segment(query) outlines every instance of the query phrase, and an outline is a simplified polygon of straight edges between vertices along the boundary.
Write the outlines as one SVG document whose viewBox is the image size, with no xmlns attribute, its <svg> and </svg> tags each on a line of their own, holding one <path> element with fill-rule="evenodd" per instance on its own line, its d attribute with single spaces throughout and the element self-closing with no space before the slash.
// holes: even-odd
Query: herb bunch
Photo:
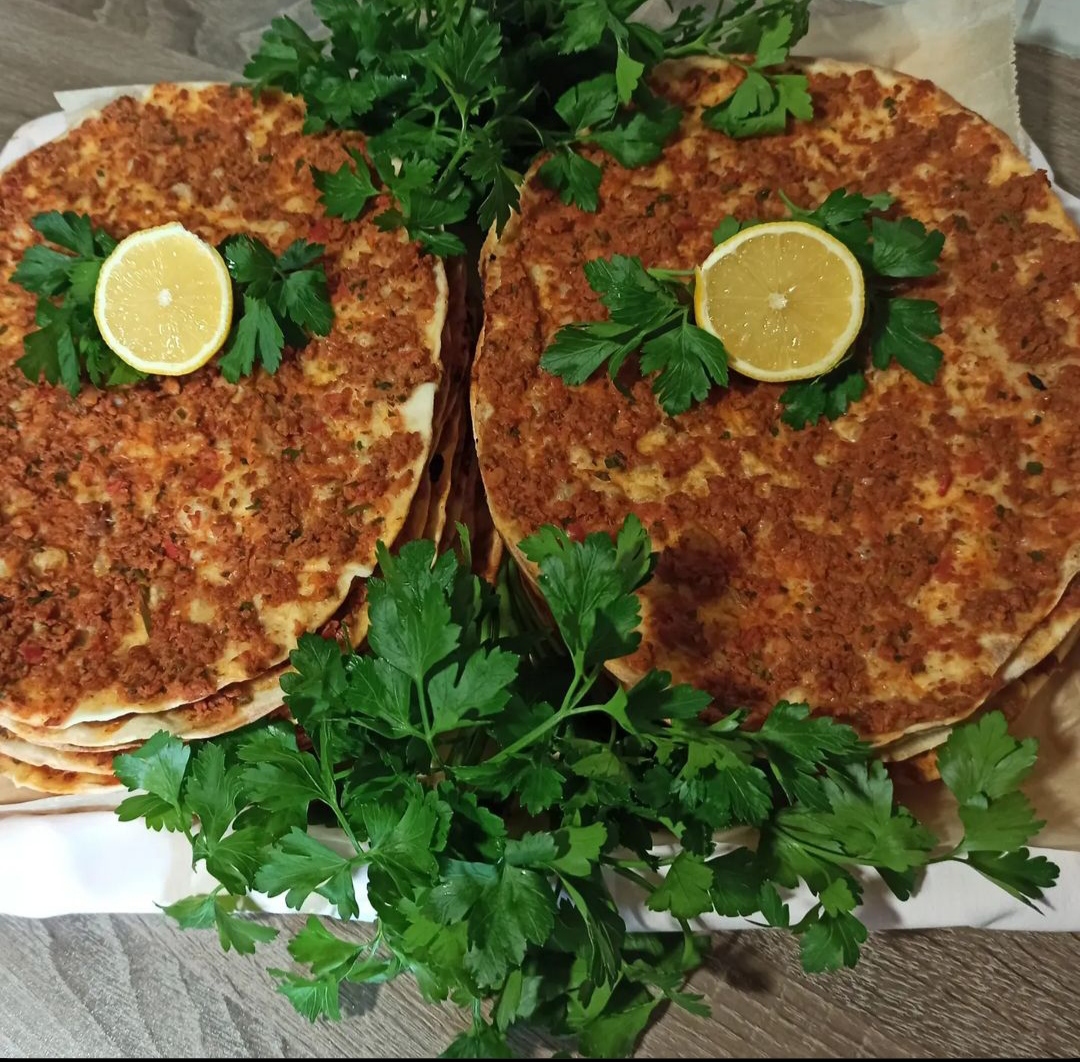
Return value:
<svg viewBox="0 0 1080 1062">
<path fill-rule="evenodd" d="M 35 316 L 36 329 L 23 336 L 24 354 L 16 363 L 26 377 L 36 384 L 43 375 L 48 384 L 61 384 L 74 398 L 86 379 L 96 388 L 134 383 L 144 378 L 144 374 L 124 363 L 104 342 L 94 317 L 94 292 L 102 264 L 117 244 L 107 232 L 94 226 L 88 216 L 70 212 L 51 211 L 33 216 L 30 224 L 47 242 L 28 247 L 10 279 L 37 297 Z"/>
<path fill-rule="evenodd" d="M 38 297 L 35 318 L 39 328 L 24 335 L 24 355 L 16 362 L 24 375 L 36 385 L 43 376 L 49 384 L 62 384 L 74 398 L 86 381 L 98 389 L 141 382 L 147 375 L 126 364 L 104 343 L 94 315 L 95 290 L 102 264 L 118 243 L 86 215 L 54 211 L 36 215 L 30 223 L 48 242 L 28 247 L 10 279 Z M 325 247 L 297 239 L 277 258 L 258 238 L 242 235 L 227 238 L 220 249 L 235 287 L 235 305 L 242 306 L 218 364 L 223 376 L 233 384 L 260 366 L 271 374 L 277 371 L 285 345 L 299 350 L 311 335 L 328 335 L 334 319 L 324 268 L 318 261 Z"/>
<path fill-rule="evenodd" d="M 945 239 L 939 230 L 928 231 L 919 220 L 905 216 L 892 220 L 879 216 L 894 204 L 894 197 L 887 192 L 866 196 L 837 188 L 816 209 L 799 208 L 780 192 L 790 218 L 817 226 L 844 243 L 863 267 L 867 304 L 862 332 L 844 360 L 822 378 L 794 383 L 780 395 L 783 422 L 798 430 L 823 418 L 835 420 L 865 394 L 867 354 L 874 368 L 884 370 L 894 361 L 924 383 L 933 384 L 944 355 L 931 340 L 942 332 L 938 305 L 930 300 L 909 298 L 897 293 L 897 282 L 936 274 Z M 757 221 L 741 222 L 729 216 L 714 230 L 714 242 L 719 243 Z"/>
<path fill-rule="evenodd" d="M 359 946 L 340 937 L 314 917 L 288 943 L 299 970 L 271 971 L 281 990 L 306 1017 L 338 1017 L 342 983 L 378 983 L 409 973 L 432 1002 L 449 999 L 466 1010 L 471 1026 L 446 1050 L 449 1057 L 508 1057 L 510 1031 L 525 1024 L 572 1037 L 580 1052 L 603 1058 L 628 1054 L 655 1011 L 668 1002 L 700 1014 L 708 1009 L 684 984 L 707 947 L 688 922 L 702 913 L 759 917 L 798 935 L 804 968 L 816 972 L 855 964 L 867 933 L 858 915 L 866 876 L 877 874 L 900 901 L 913 894 L 924 866 L 945 859 L 963 862 L 1029 905 L 1056 879 L 1057 868 L 1023 848 L 1041 825 L 1019 787 L 1035 762 L 1036 743 L 1009 738 L 999 713 L 957 730 L 941 752 L 941 775 L 958 800 L 965 837 L 956 847 L 939 852 L 935 836 L 895 801 L 890 777 L 849 728 L 783 702 L 753 731 L 740 711 L 707 723 L 708 696 L 654 670 L 628 690 L 603 680 L 604 663 L 631 654 L 640 642 L 638 589 L 649 579 L 655 558 L 642 524 L 630 516 L 616 537 L 595 533 L 579 544 L 551 526 L 523 541 L 521 549 L 539 568 L 539 589 L 556 624 L 565 655 L 553 659 L 532 623 L 509 622 L 498 591 L 470 572 L 467 536 L 459 559 L 425 542 L 409 543 L 395 556 L 379 548 L 380 578 L 371 580 L 368 650 L 360 653 L 312 635 L 304 636 L 282 681 L 287 705 L 309 741 L 300 744 L 294 727 L 275 722 L 190 746 L 164 733 L 116 761 L 116 773 L 135 794 L 120 805 L 119 817 L 184 834 L 218 886 L 166 908 L 183 927 L 215 927 L 225 948 L 249 953 L 278 931 L 242 916 L 250 889 L 284 898 L 295 909 L 316 893 L 347 917 L 358 915 L 357 871 L 366 870 L 367 899 L 377 914 L 375 937 Z M 668 913 L 681 934 L 630 934 L 610 890 L 614 877 L 629 879 L 650 911 Z M 716 833 L 740 825 L 757 831 L 752 846 L 718 845 Z M 803 883 L 815 898 L 805 913 L 794 915 L 783 892 Z M 311 816 L 336 826 L 337 841 L 308 831 Z M 674 838 L 674 847 L 656 847 L 657 834 Z"/>
<path fill-rule="evenodd" d="M 375 217 L 383 228 L 404 228 L 434 254 L 457 254 L 466 250 L 459 236 L 444 229 L 465 222 L 501 229 L 517 204 L 522 175 L 541 152 L 550 154 L 540 174 L 567 202 L 595 211 L 602 167 L 580 151 L 586 144 L 600 149 L 630 168 L 654 161 L 680 121 L 680 111 L 655 95 L 645 83 L 649 72 L 664 59 L 703 55 L 757 55 L 741 88 L 708 119 L 734 137 L 781 130 L 790 116 L 809 117 L 811 105 L 804 76 L 771 72 L 807 30 L 809 0 L 722 0 L 715 5 L 670 10 L 666 26 L 657 29 L 638 20 L 644 0 L 366 0 L 313 0 L 313 8 L 329 34 L 314 37 L 288 16 L 276 18 L 243 72 L 256 92 L 271 86 L 304 96 L 307 130 L 312 133 L 328 127 L 362 130 L 372 167 L 358 151 L 338 172 L 315 172 L 327 213 L 354 219 L 384 189 L 394 202 Z"/>
<path fill-rule="evenodd" d="M 844 243 L 861 264 L 866 282 L 867 306 L 863 329 L 842 363 L 821 378 L 794 383 L 780 395 L 781 421 L 798 430 L 825 417 L 834 421 L 866 393 L 866 360 L 879 370 L 895 361 L 925 383 L 934 382 L 943 354 L 931 340 L 941 332 L 939 308 L 935 302 L 898 295 L 897 282 L 935 274 L 945 237 L 909 216 L 890 220 L 879 215 L 895 202 L 888 193 L 865 196 L 837 189 L 813 210 L 797 207 L 781 192 L 790 217 L 819 227 Z M 727 353 L 720 339 L 694 325 L 690 318 L 695 280 L 693 272 L 644 267 L 639 259 L 616 255 L 589 261 L 583 266 L 586 278 L 609 312 L 609 320 L 563 325 L 541 357 L 541 367 L 572 385 L 580 385 L 605 363 L 613 380 L 628 358 L 640 351 L 638 365 L 642 375 L 654 374 L 652 388 L 665 412 L 673 417 L 706 398 L 713 385 L 728 386 Z M 727 217 L 713 230 L 713 241 L 718 245 L 761 221 Z"/>
</svg>

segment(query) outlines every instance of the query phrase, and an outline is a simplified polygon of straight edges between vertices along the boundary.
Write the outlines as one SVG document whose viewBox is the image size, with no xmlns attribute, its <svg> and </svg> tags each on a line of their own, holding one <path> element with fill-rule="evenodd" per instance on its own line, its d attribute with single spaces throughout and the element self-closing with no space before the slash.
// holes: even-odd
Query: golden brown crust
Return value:
<svg viewBox="0 0 1080 1062">
<path fill-rule="evenodd" d="M 120 788 L 120 783 L 111 775 L 89 773 L 72 770 L 64 770 L 22 762 L 0 753 L 0 778 L 7 778 L 17 786 L 47 794 L 64 795 Z"/>
<path fill-rule="evenodd" d="M 26 763 L 60 770 L 99 775 L 112 775 L 114 755 L 130 750 L 133 746 L 102 750 L 66 745 L 52 746 L 38 745 L 25 741 L 9 731 L 0 728 L 0 753 L 12 759 Z"/>
<path fill-rule="evenodd" d="M 503 535 L 513 543 L 546 521 L 563 525 L 574 536 L 616 528 L 630 510 L 641 516 L 661 554 L 655 578 L 643 591 L 644 646 L 612 670 L 628 681 L 655 665 L 706 688 L 722 707 L 750 706 L 758 719 L 780 698 L 802 700 L 879 738 L 966 716 L 1001 684 L 1001 668 L 1064 592 L 1080 558 L 1080 454 L 1074 440 L 1080 417 L 1080 239 L 1042 173 L 1033 173 L 1005 136 L 925 81 L 834 63 L 806 64 L 817 116 L 779 136 L 736 142 L 701 126 L 696 108 L 726 98 L 742 75 L 720 62 L 661 67 L 657 87 L 690 112 L 659 163 L 629 171 L 596 154 L 604 169 L 599 212 L 585 216 L 534 179 L 523 189 L 521 213 L 486 259 L 486 331 L 474 372 L 473 413 L 487 494 Z M 711 250 L 711 229 L 726 215 L 772 219 L 785 214 L 777 190 L 810 207 L 836 188 L 898 196 L 897 210 L 946 232 L 941 274 L 905 285 L 907 295 L 940 303 L 945 361 L 937 384 L 928 387 L 897 367 L 870 374 L 868 396 L 838 422 L 797 432 L 779 424 L 781 386 L 738 379 L 681 417 L 664 417 L 646 384 L 624 371 L 625 398 L 601 373 L 581 387 L 569 387 L 537 367 L 541 352 L 562 324 L 604 316 L 580 266 L 597 255 L 639 254 L 647 265 L 691 268 Z"/>
<path fill-rule="evenodd" d="M 381 233 L 370 221 L 350 223 L 323 217 L 308 165 L 334 169 L 344 161 L 349 134 L 301 135 L 302 106 L 291 98 L 214 86 L 198 91 L 162 84 L 143 103 L 124 97 L 59 141 L 37 150 L 0 175 L 0 575 L 0 717 L 42 726 L 162 709 L 203 698 L 227 684 L 255 676 L 281 661 L 301 631 L 316 628 L 339 604 L 353 577 L 371 571 L 377 538 L 393 539 L 404 518 L 430 444 L 431 402 L 440 378 L 439 341 L 446 300 L 443 267 L 397 233 Z M 81 211 L 117 238 L 141 227 L 175 219 L 214 243 L 238 231 L 257 234 L 279 253 L 297 237 L 326 244 L 325 263 L 337 319 L 332 334 L 287 357 L 275 376 L 261 372 L 233 387 L 212 366 L 188 376 L 106 393 L 88 387 L 74 400 L 63 389 L 28 383 L 16 367 L 23 335 L 33 327 L 34 298 L 7 280 L 25 248 L 37 240 L 28 219 L 48 209 Z"/>
</svg>

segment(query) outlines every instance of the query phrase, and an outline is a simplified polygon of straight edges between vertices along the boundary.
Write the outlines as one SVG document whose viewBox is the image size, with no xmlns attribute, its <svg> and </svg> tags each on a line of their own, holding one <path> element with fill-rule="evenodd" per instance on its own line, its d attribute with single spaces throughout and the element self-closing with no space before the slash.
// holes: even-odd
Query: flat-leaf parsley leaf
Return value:
<svg viewBox="0 0 1080 1062">
<path fill-rule="evenodd" d="M 672 416 L 684 412 L 695 401 L 702 401 L 714 385 L 728 385 L 727 355 L 720 340 L 691 322 L 691 285 L 665 271 L 646 269 L 639 258 L 617 255 L 609 259 L 595 259 L 585 264 L 585 276 L 609 311 L 610 321 L 567 325 L 559 331 L 541 358 L 541 367 L 572 384 L 581 384 L 606 362 L 609 376 L 614 380 L 629 356 L 640 351 L 640 373 L 652 376 L 652 388 L 664 410 Z"/>
<path fill-rule="evenodd" d="M 272 375 L 279 367 L 284 346 L 298 348 L 305 345 L 310 335 L 328 335 L 334 320 L 325 271 L 317 262 L 325 250 L 322 245 L 296 240 L 278 257 L 257 237 L 241 235 L 228 238 L 222 246 L 223 257 L 241 296 L 242 310 L 219 363 L 222 375 L 233 384 L 259 366 Z"/>
<path fill-rule="evenodd" d="M 25 252 L 10 279 L 38 297 L 35 322 L 40 327 L 24 335 L 24 355 L 16 361 L 25 376 L 35 384 L 43 377 L 49 384 L 60 384 L 74 397 L 87 379 L 96 387 L 130 384 L 144 378 L 143 374 L 122 362 L 104 343 L 93 314 L 94 291 L 102 263 L 117 243 L 105 230 L 95 227 L 88 215 L 53 211 L 35 215 L 30 224 L 43 238 L 62 250 L 42 244 L 31 245 Z"/>
</svg>

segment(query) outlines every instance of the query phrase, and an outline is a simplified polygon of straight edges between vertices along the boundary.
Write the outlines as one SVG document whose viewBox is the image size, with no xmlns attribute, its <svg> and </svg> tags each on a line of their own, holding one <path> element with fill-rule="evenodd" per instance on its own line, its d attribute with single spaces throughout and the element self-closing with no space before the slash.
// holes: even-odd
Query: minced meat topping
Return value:
<svg viewBox="0 0 1080 1062">
<path fill-rule="evenodd" d="M 377 538 L 392 542 L 409 506 L 430 442 L 431 404 L 440 376 L 438 341 L 446 301 L 441 266 L 397 233 L 382 233 L 369 220 L 350 223 L 324 216 L 309 168 L 335 169 L 347 160 L 348 134 L 302 135 L 302 105 L 294 99 L 219 86 L 200 90 L 159 85 L 145 102 L 122 98 L 64 138 L 32 153 L 0 175 L 0 715 L 40 724 L 165 708 L 203 698 L 227 683 L 254 676 L 284 658 L 301 631 L 315 628 L 336 609 L 353 575 L 371 570 Z M 110 390 L 85 389 L 73 400 L 63 388 L 29 382 L 16 366 L 25 333 L 33 329 L 34 298 L 8 280 L 25 249 L 39 238 L 28 222 L 47 209 L 83 212 L 115 238 L 174 219 L 214 244 L 235 233 L 256 234 L 278 254 L 297 237 L 321 244 L 336 320 L 330 335 L 286 356 L 275 376 L 261 371 L 232 386 L 212 364 L 192 375 Z"/>
<path fill-rule="evenodd" d="M 758 717 L 779 699 L 803 700 L 877 738 L 923 723 L 966 715 L 996 687 L 1002 664 L 1059 598 L 1080 556 L 1080 239 L 1041 172 L 1033 172 L 1005 136 L 926 82 L 825 62 L 807 67 L 816 117 L 781 134 L 736 142 L 700 124 L 700 108 L 728 96 L 742 74 L 718 62 L 661 67 L 656 86 L 689 113 L 659 162 L 629 171 L 598 151 L 589 157 L 604 168 L 599 210 L 591 215 L 565 205 L 537 179 L 522 195 L 522 214 L 487 260 L 485 341 L 474 372 L 474 413 L 485 482 L 497 523 L 514 540 L 551 521 L 578 535 L 617 528 L 629 511 L 641 516 L 661 553 L 654 580 L 643 590 L 644 642 L 637 655 L 614 668 L 625 679 L 657 666 L 709 690 L 720 708 L 751 707 Z M 778 192 L 809 208 L 837 189 L 896 195 L 895 213 L 916 217 L 947 236 L 939 275 L 904 284 L 907 297 L 935 300 L 941 307 L 943 365 L 936 384 L 925 385 L 898 367 L 869 374 L 868 395 L 839 420 L 797 432 L 780 422 L 779 386 L 738 378 L 680 417 L 668 418 L 636 371 L 624 370 L 616 386 L 602 372 L 578 388 L 540 370 L 539 357 L 560 326 L 606 316 L 583 274 L 583 262 L 616 253 L 639 255 L 647 266 L 691 269 L 711 252 L 711 231 L 725 216 L 771 220 L 787 216 Z"/>
</svg>

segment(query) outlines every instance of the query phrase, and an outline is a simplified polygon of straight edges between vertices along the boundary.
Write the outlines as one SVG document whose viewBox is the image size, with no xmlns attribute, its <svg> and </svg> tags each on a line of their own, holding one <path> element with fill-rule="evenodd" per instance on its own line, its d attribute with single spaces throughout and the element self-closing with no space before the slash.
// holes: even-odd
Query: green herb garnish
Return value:
<svg viewBox="0 0 1080 1062">
<path fill-rule="evenodd" d="M 122 362 L 103 341 L 94 316 L 94 292 L 102 263 L 115 247 L 117 242 L 104 230 L 94 227 L 88 215 L 53 211 L 33 216 L 30 225 L 55 247 L 43 243 L 28 247 L 10 280 L 38 296 L 35 319 L 38 329 L 24 335 L 24 354 L 16 363 L 26 377 L 36 384 L 43 375 L 48 384 L 61 384 L 74 398 L 86 379 L 96 387 L 123 385 L 143 379 L 145 375 Z"/>
<path fill-rule="evenodd" d="M 763 32 L 757 44 L 755 60 L 749 64 L 735 61 L 744 72 L 744 78 L 734 93 L 722 103 L 706 109 L 701 116 L 705 124 L 733 136 L 743 137 L 783 132 L 790 117 L 809 121 L 814 114 L 806 76 L 799 74 L 770 74 L 767 69 L 786 62 L 790 48 L 800 37 L 793 34 L 791 20 L 785 17 Z"/>
<path fill-rule="evenodd" d="M 233 383 L 254 371 L 257 361 L 270 375 L 277 371 L 285 345 L 297 349 L 305 345 L 310 335 L 327 335 L 334 320 L 324 268 L 315 264 L 325 250 L 324 246 L 297 239 L 277 258 L 258 238 L 244 235 L 228 238 L 220 249 L 244 306 L 219 363 L 223 377 Z"/>
<path fill-rule="evenodd" d="M 310 741 L 301 746 L 292 727 L 275 722 L 189 746 L 164 733 L 115 761 L 118 777 L 138 794 L 120 804 L 119 817 L 186 834 L 218 886 L 166 909 L 182 926 L 216 928 L 224 948 L 250 953 L 277 931 L 240 916 L 248 889 L 283 896 L 293 909 L 317 893 L 347 917 L 360 911 L 353 876 L 366 867 L 368 900 L 379 916 L 371 942 L 354 945 L 314 917 L 288 944 L 300 971 L 271 971 L 282 991 L 306 1017 L 339 1017 L 339 987 L 346 982 L 379 983 L 409 972 L 430 1001 L 451 999 L 471 1014 L 472 1026 L 449 1047 L 450 1056 L 510 1055 L 506 1033 L 524 1024 L 571 1036 L 582 1053 L 605 1058 L 628 1054 L 656 1009 L 668 1001 L 699 1014 L 708 1010 L 684 985 L 687 974 L 703 960 L 706 945 L 687 921 L 708 912 L 760 917 L 799 936 L 804 968 L 818 972 L 855 964 L 867 933 L 858 915 L 865 883 L 879 876 L 900 902 L 911 895 L 926 864 L 947 859 L 964 862 L 1029 905 L 1055 881 L 1057 868 L 1024 848 L 1041 825 L 1019 788 L 1035 762 L 1036 743 L 1009 738 L 999 712 L 956 730 L 940 753 L 941 775 L 958 800 L 965 838 L 949 851 L 896 800 L 890 778 L 852 730 L 797 704 L 780 703 L 755 731 L 740 711 L 705 723 L 708 696 L 654 671 L 626 691 L 603 678 L 604 663 L 633 653 L 640 641 L 638 591 L 656 562 L 643 526 L 631 516 L 615 538 L 596 533 L 577 544 L 548 526 L 520 544 L 539 569 L 539 588 L 557 627 L 562 654 L 514 587 L 513 569 L 493 588 L 470 573 L 466 537 L 461 561 L 426 542 L 410 542 L 394 557 L 379 545 L 380 577 L 369 581 L 370 649 L 360 654 L 313 635 L 303 636 L 282 683 L 288 707 Z M 630 933 L 611 895 L 613 875 L 635 883 L 643 906 L 671 915 L 682 936 Z M 816 899 L 806 915 L 794 918 L 779 891 L 804 883 Z M 750 846 L 717 846 L 715 833 L 740 825 L 756 831 Z M 310 817 L 338 827 L 340 843 L 307 832 Z"/>
<path fill-rule="evenodd" d="M 683 412 L 695 401 L 703 401 L 713 385 L 727 386 L 727 355 L 720 340 L 690 323 L 689 310 L 693 303 L 692 271 L 644 268 L 639 259 L 617 256 L 589 261 L 584 267 L 586 277 L 609 311 L 609 321 L 571 324 L 561 328 L 541 358 L 541 367 L 573 385 L 581 384 L 606 362 L 612 379 L 630 355 L 640 350 L 640 369 L 643 374 L 658 373 L 652 386 L 664 411 L 672 416 Z M 926 384 L 934 382 L 943 353 L 929 340 L 940 333 L 939 308 L 933 301 L 904 298 L 896 294 L 896 280 L 935 274 L 945 236 L 908 217 L 893 221 L 870 215 L 888 208 L 894 200 L 887 193 L 868 197 L 836 190 L 814 211 L 797 208 L 781 193 L 791 217 L 818 226 L 843 242 L 862 264 L 867 283 L 867 313 L 863 331 L 874 368 L 885 369 L 894 360 Z M 864 366 L 850 357 L 823 377 L 790 385 L 780 396 L 783 421 L 798 430 L 825 417 L 834 421 L 865 394 L 866 383 Z M 760 221 L 727 217 L 713 231 L 716 245 Z M 665 337 L 657 343 L 657 330 Z"/>
<path fill-rule="evenodd" d="M 66 251 L 38 243 L 27 249 L 10 280 L 39 297 L 35 313 L 39 329 L 24 336 L 24 355 L 16 362 L 28 380 L 62 384 L 74 398 L 86 379 L 96 388 L 132 384 L 147 376 L 123 362 L 104 342 L 94 316 L 94 293 L 102 264 L 117 244 L 107 232 L 94 226 L 87 215 L 53 212 L 36 215 L 30 223 L 45 239 Z M 327 335 L 334 319 L 324 268 L 315 264 L 325 248 L 298 239 L 278 258 L 257 238 L 239 235 L 226 240 L 221 249 L 236 288 L 236 304 L 243 306 L 219 363 L 223 375 L 232 383 L 253 371 L 257 363 L 272 374 L 279 366 L 284 345 L 301 348 L 312 334 Z"/>
<path fill-rule="evenodd" d="M 609 321 L 569 325 L 560 330 L 541 358 L 541 367 L 573 385 L 581 384 L 605 363 L 613 381 L 629 355 L 641 350 L 640 367 L 642 374 L 656 373 L 651 387 L 665 411 L 672 415 L 686 411 L 693 401 L 702 401 L 714 384 L 728 385 L 727 355 L 720 340 L 692 323 L 692 283 L 665 270 L 645 269 L 639 258 L 616 255 L 609 259 L 598 259 L 585 263 L 585 275 L 609 312 Z"/>
<path fill-rule="evenodd" d="M 939 306 L 930 300 L 910 299 L 897 294 L 897 280 L 935 275 L 944 243 L 944 233 L 927 230 L 920 221 L 906 216 L 893 221 L 874 215 L 891 207 L 895 199 L 887 193 L 865 196 L 838 189 L 813 211 L 799 208 L 781 193 L 791 217 L 818 226 L 844 243 L 862 264 L 866 283 L 867 310 L 862 335 L 846 360 L 821 379 L 796 382 L 783 392 L 779 401 L 785 407 L 780 419 L 798 430 L 823 418 L 834 420 L 865 393 L 865 370 L 859 359 L 860 345 L 868 347 L 872 365 L 882 371 L 895 361 L 925 384 L 934 383 L 943 355 L 931 339 L 941 333 Z"/>
<path fill-rule="evenodd" d="M 809 0 L 721 0 L 710 13 L 702 6 L 684 9 L 662 30 L 636 20 L 643 0 L 558 0 L 554 2 L 421 2 L 417 0 L 314 0 L 313 7 L 330 34 L 316 39 L 289 17 L 276 18 L 243 72 L 255 90 L 273 86 L 304 96 L 307 132 L 331 127 L 362 130 L 378 182 L 358 151 L 339 171 L 315 173 L 328 214 L 356 218 L 383 189 L 393 202 L 376 217 L 383 227 L 404 229 L 434 254 L 457 254 L 465 250 L 459 238 L 443 228 L 463 221 L 501 229 L 517 204 L 522 175 L 540 153 L 549 153 L 540 174 L 568 202 L 595 211 L 602 168 L 579 152 L 585 144 L 600 148 L 626 167 L 655 161 L 681 114 L 646 87 L 645 78 L 661 60 L 689 56 L 758 53 L 729 106 L 713 118 L 730 136 L 747 136 L 782 129 L 789 114 L 809 118 L 811 104 L 804 77 L 771 72 L 807 29 Z"/>
</svg>

